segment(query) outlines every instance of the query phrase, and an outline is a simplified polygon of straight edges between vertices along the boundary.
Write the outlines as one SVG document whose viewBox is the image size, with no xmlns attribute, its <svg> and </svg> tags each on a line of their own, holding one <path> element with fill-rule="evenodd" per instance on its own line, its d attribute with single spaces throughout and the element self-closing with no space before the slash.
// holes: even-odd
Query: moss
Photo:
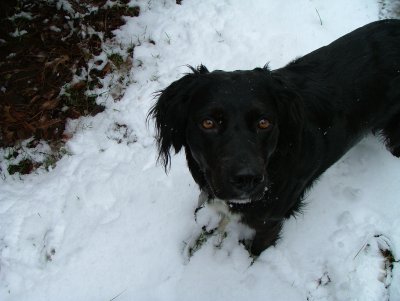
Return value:
<svg viewBox="0 0 400 301">
<path fill-rule="evenodd" d="M 35 167 L 33 162 L 29 159 L 24 159 L 17 164 L 13 164 L 8 166 L 8 173 L 12 175 L 16 173 L 25 174 L 29 174 L 34 168 Z"/>
<path fill-rule="evenodd" d="M 120 54 L 116 53 L 113 53 L 109 55 L 108 58 L 114 65 L 117 69 L 120 69 L 123 64 L 124 64 L 124 60 L 122 56 Z"/>
</svg>

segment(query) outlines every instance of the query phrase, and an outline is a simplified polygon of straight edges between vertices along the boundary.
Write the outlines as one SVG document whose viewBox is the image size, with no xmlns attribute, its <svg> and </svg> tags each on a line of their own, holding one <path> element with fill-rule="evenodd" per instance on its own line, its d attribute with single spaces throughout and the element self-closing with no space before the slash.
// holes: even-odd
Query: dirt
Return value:
<svg viewBox="0 0 400 301">
<path fill-rule="evenodd" d="M 96 102 L 97 95 L 91 91 L 101 86 L 101 78 L 113 70 L 110 62 L 101 70 L 94 69 L 89 70 L 88 62 L 101 53 L 104 44 L 113 38 L 113 30 L 124 24 L 123 16 L 138 16 L 141 9 L 137 6 L 128 6 L 129 1 L 111 1 L 112 6 L 107 5 L 107 0 L 64 1 L 73 9 L 57 5 L 60 1 L 37 1 L 20 0 L 16 1 L 2 1 L 0 7 L 0 147 L 14 146 L 22 140 L 31 137 L 48 141 L 59 141 L 65 138 L 63 134 L 68 118 L 78 118 L 84 115 L 94 115 L 105 109 Z M 82 74 L 89 74 L 78 82 L 68 85 Z"/>
</svg>

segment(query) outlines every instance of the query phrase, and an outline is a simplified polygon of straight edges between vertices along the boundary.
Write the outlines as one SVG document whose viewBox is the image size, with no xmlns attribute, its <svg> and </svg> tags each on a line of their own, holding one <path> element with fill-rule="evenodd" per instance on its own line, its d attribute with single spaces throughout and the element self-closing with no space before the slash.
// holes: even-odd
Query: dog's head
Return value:
<svg viewBox="0 0 400 301">
<path fill-rule="evenodd" d="M 190 169 L 197 183 L 212 196 L 231 202 L 243 203 L 260 199 L 271 183 L 269 168 L 278 152 L 282 158 L 295 152 L 301 138 L 303 114 L 301 102 L 296 92 L 281 79 L 275 76 L 266 68 L 258 68 L 253 70 L 228 72 L 218 71 L 209 72 L 203 65 L 197 69 L 191 68 L 193 72 L 176 81 L 160 93 L 158 100 L 148 115 L 155 118 L 159 155 L 167 169 L 170 162 L 170 148 L 174 149 L 176 153 L 185 148 Z"/>
</svg>

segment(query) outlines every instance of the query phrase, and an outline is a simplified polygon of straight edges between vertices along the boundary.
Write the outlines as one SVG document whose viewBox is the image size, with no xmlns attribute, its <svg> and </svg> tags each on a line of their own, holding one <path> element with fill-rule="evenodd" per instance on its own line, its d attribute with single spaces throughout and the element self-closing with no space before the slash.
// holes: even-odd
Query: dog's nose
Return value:
<svg viewBox="0 0 400 301">
<path fill-rule="evenodd" d="M 244 192 L 250 192 L 258 185 L 264 180 L 264 178 L 262 174 L 247 169 L 243 169 L 234 174 L 230 177 L 230 183 L 236 188 Z"/>
</svg>

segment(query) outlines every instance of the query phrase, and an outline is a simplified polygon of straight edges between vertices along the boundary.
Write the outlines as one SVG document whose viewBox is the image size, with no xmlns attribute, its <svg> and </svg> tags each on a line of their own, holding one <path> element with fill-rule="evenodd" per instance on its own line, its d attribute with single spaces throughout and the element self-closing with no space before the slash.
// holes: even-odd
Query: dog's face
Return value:
<svg viewBox="0 0 400 301">
<path fill-rule="evenodd" d="M 261 199 L 270 184 L 268 168 L 272 157 L 278 147 L 281 134 L 285 135 L 286 124 L 295 122 L 286 120 L 288 114 L 282 114 L 282 109 L 289 113 L 292 103 L 283 100 L 288 98 L 283 95 L 281 86 L 269 74 L 269 70 L 263 69 L 230 72 L 216 71 L 210 73 L 202 66 L 198 71 L 194 70 L 194 74 L 190 74 L 175 82 L 162 92 L 158 101 L 150 113 L 155 118 L 158 131 L 157 136 L 160 154 L 167 166 L 169 161 L 169 149 L 174 146 L 176 153 L 184 146 L 188 159 L 189 166 L 196 181 L 211 195 L 230 202 L 244 203 Z"/>
<path fill-rule="evenodd" d="M 267 168 L 269 160 L 276 148 L 279 131 L 277 125 L 277 111 L 271 96 L 265 88 L 265 82 L 258 77 L 252 71 L 220 72 L 210 74 L 211 80 L 193 93 L 188 110 L 185 133 L 187 145 L 187 149 L 198 165 L 205 177 L 212 194 L 221 199 L 237 202 L 243 202 L 260 199 L 268 185 L 268 179 Z"/>
</svg>

